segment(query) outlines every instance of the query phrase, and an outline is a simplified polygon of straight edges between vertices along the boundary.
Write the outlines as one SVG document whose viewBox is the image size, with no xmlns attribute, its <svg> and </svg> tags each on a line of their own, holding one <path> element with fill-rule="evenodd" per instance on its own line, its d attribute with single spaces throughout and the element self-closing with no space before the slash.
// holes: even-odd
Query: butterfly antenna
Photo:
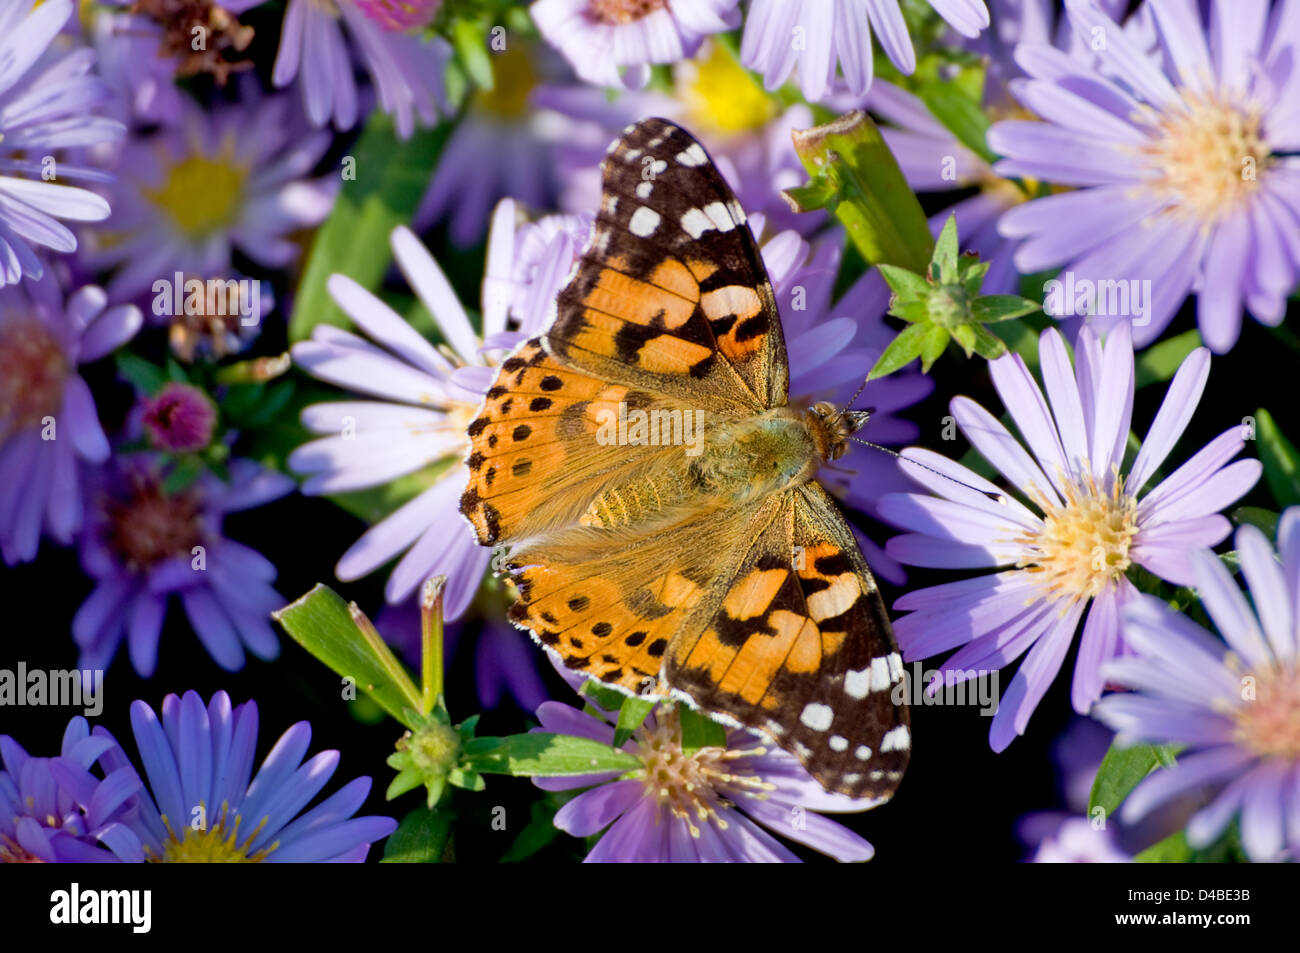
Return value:
<svg viewBox="0 0 1300 953">
<path fill-rule="evenodd" d="M 919 467 L 965 488 L 975 491 L 996 502 L 1000 501 L 1004 497 L 1001 493 L 979 489 L 954 478 L 936 469 L 911 458 L 906 458 L 896 451 L 891 449 L 850 435 L 849 439 L 863 445 L 893 456 L 901 460 L 905 460 L 911 465 Z"/>
</svg>

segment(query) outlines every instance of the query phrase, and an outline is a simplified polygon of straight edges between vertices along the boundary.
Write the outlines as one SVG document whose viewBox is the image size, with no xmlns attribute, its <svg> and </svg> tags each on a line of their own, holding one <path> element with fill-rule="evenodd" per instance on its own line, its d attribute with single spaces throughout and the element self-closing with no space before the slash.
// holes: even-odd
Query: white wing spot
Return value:
<svg viewBox="0 0 1300 953">
<path fill-rule="evenodd" d="M 653 189 L 653 183 L 649 181 L 643 181 L 637 185 L 636 190 L 637 197 L 643 200 L 647 199 L 651 196 Z"/>
<path fill-rule="evenodd" d="M 892 652 L 887 658 L 889 669 L 891 682 L 896 682 L 903 676 L 903 665 L 900 655 L 896 652 Z"/>
<path fill-rule="evenodd" d="M 846 672 L 844 686 L 845 693 L 855 699 L 861 699 L 867 696 L 870 689 L 870 669 L 850 670 Z"/>
<path fill-rule="evenodd" d="M 871 757 L 872 753 L 872 749 L 865 745 L 860 745 L 855 749 L 854 754 L 857 759 L 865 761 Z"/>
<path fill-rule="evenodd" d="M 894 750 L 908 750 L 910 746 L 910 733 L 907 725 L 899 725 L 886 733 L 881 743 L 881 751 L 886 752 Z"/>
<path fill-rule="evenodd" d="M 692 143 L 688 148 L 679 153 L 676 157 L 677 162 L 682 165 L 692 167 L 703 166 L 707 161 L 707 156 L 699 143 Z"/>
<path fill-rule="evenodd" d="M 726 205 L 721 202 L 714 202 L 703 208 L 703 212 L 720 232 L 727 232 L 736 227 L 736 222 Z"/>
<path fill-rule="evenodd" d="M 810 729 L 821 732 L 828 730 L 833 720 L 833 712 L 831 708 L 824 704 L 813 702 L 806 706 L 800 716 L 800 721 Z"/>
<path fill-rule="evenodd" d="M 648 207 L 640 206 L 629 220 L 629 230 L 638 237 L 648 237 L 654 233 L 660 222 L 660 217 L 658 213 Z"/>
<path fill-rule="evenodd" d="M 682 215 L 681 226 L 692 238 L 699 239 L 704 232 L 714 228 L 714 224 L 702 210 L 697 208 L 692 208 Z"/>
<path fill-rule="evenodd" d="M 833 735 L 829 740 L 829 745 L 831 749 L 837 752 L 841 752 L 847 750 L 848 746 L 848 740 L 842 736 L 838 735 Z"/>
<path fill-rule="evenodd" d="M 871 691 L 875 692 L 888 690 L 891 683 L 888 663 L 886 657 L 878 657 L 872 660 L 871 669 Z"/>
</svg>

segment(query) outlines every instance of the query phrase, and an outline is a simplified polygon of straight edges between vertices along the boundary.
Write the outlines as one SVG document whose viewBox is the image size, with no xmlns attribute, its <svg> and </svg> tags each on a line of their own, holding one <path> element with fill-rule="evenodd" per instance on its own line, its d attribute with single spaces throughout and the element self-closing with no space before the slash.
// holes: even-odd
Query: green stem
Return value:
<svg viewBox="0 0 1300 953">
<path fill-rule="evenodd" d="M 439 575 L 430 578 L 423 587 L 421 599 L 422 645 L 422 714 L 428 717 L 437 701 L 443 696 L 444 666 L 443 595 L 447 577 Z"/>
</svg>

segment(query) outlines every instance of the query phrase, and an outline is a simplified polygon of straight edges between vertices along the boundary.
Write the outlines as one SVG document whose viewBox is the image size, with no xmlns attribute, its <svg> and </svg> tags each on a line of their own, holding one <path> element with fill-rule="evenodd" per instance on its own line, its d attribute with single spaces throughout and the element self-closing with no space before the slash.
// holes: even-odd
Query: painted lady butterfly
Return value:
<svg viewBox="0 0 1300 953">
<path fill-rule="evenodd" d="M 469 481 L 460 506 L 483 545 L 506 544 L 519 598 L 510 616 L 570 667 L 629 693 L 650 697 L 678 695 L 718 719 L 762 732 L 793 753 L 827 789 L 857 797 L 888 798 L 896 789 L 910 754 L 909 713 L 891 700 L 903 670 L 880 594 L 847 523 L 815 476 L 823 463 L 841 456 L 868 414 L 820 403 L 808 408 L 789 406 L 786 350 L 774 295 L 742 209 L 698 142 L 667 120 L 648 119 L 626 129 L 603 163 L 604 195 L 591 240 L 559 298 L 553 326 L 508 357 L 469 431 Z"/>
</svg>

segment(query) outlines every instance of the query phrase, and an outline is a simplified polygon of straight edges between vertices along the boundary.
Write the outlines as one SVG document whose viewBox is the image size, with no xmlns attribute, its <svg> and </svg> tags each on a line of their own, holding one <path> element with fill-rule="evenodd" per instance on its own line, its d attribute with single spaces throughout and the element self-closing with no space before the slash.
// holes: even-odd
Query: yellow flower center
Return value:
<svg viewBox="0 0 1300 953">
<path fill-rule="evenodd" d="M 529 97 L 539 81 L 530 53 L 514 43 L 504 51 L 493 54 L 493 90 L 479 90 L 475 95 L 474 104 L 475 108 L 493 117 L 510 120 L 517 119 L 527 113 Z"/>
<path fill-rule="evenodd" d="M 1254 697 L 1234 707 L 1233 712 L 1236 723 L 1236 741 L 1262 756 L 1289 759 L 1300 759 L 1300 668 L 1292 664 L 1276 665 L 1257 677 L 1254 687 Z"/>
<path fill-rule="evenodd" d="M 742 791 L 751 797 L 763 797 L 776 786 L 761 780 L 755 775 L 735 772 L 732 764 L 736 759 L 762 754 L 764 749 L 732 750 L 715 747 L 702 748 L 689 755 L 683 751 L 680 721 L 675 707 L 662 706 L 656 713 L 655 729 L 642 729 L 638 754 L 644 765 L 644 783 L 649 794 L 658 802 L 661 819 L 664 812 L 684 821 L 693 837 L 700 837 L 699 823 L 712 823 L 721 831 L 728 827 L 724 814 L 735 806 L 718 791 L 722 787 Z"/>
<path fill-rule="evenodd" d="M 164 815 L 162 819 L 169 836 L 164 844 L 162 857 L 150 856 L 150 861 L 164 863 L 262 863 L 278 846 L 278 841 L 251 854 L 249 848 L 268 819 L 264 817 L 243 841 L 239 842 L 239 830 L 242 819 L 238 814 L 231 821 L 227 804 L 223 803 L 220 814 L 214 825 L 183 826 L 179 836 Z"/>
<path fill-rule="evenodd" d="M 1257 189 L 1259 176 L 1273 163 L 1271 151 L 1263 139 L 1261 115 L 1257 108 L 1226 104 L 1217 97 L 1183 89 L 1181 108 L 1143 116 L 1154 134 L 1150 142 L 1138 149 L 1156 175 L 1144 185 L 1174 200 L 1174 212 L 1189 217 L 1209 226 L 1233 211 Z"/>
<path fill-rule="evenodd" d="M 1034 500 L 1043 512 L 1042 528 L 1016 538 L 1030 552 L 1016 566 L 1039 575 L 1040 597 L 1050 602 L 1064 598 L 1063 609 L 1079 601 L 1094 598 L 1109 584 L 1117 583 L 1131 563 L 1130 548 L 1137 529 L 1137 501 L 1123 492 L 1123 480 L 1116 475 L 1112 491 L 1108 493 L 1099 489 L 1090 474 L 1081 483 L 1067 482 L 1065 503 L 1058 505 L 1039 493 Z"/>
<path fill-rule="evenodd" d="M 722 135 L 732 135 L 761 128 L 778 114 L 778 106 L 755 79 L 721 43 L 710 43 L 700 58 L 682 63 L 677 70 L 676 81 L 678 96 L 686 105 L 691 125 Z"/>
<path fill-rule="evenodd" d="M 58 342 L 37 318 L 20 316 L 0 323 L 0 444 L 16 432 L 39 425 L 45 417 L 55 415 L 61 407 L 65 384 L 72 368 Z"/>
<path fill-rule="evenodd" d="M 588 10 L 593 19 L 606 24 L 623 24 L 642 19 L 667 5 L 667 0 L 589 0 Z"/>
<path fill-rule="evenodd" d="M 220 155 L 214 159 L 203 155 L 191 155 L 172 165 L 167 171 L 165 183 L 156 190 L 144 189 L 145 196 L 170 216 L 181 231 L 190 237 L 200 238 L 234 226 L 241 205 L 248 170 L 233 162 L 234 141 L 223 147 Z"/>
</svg>

